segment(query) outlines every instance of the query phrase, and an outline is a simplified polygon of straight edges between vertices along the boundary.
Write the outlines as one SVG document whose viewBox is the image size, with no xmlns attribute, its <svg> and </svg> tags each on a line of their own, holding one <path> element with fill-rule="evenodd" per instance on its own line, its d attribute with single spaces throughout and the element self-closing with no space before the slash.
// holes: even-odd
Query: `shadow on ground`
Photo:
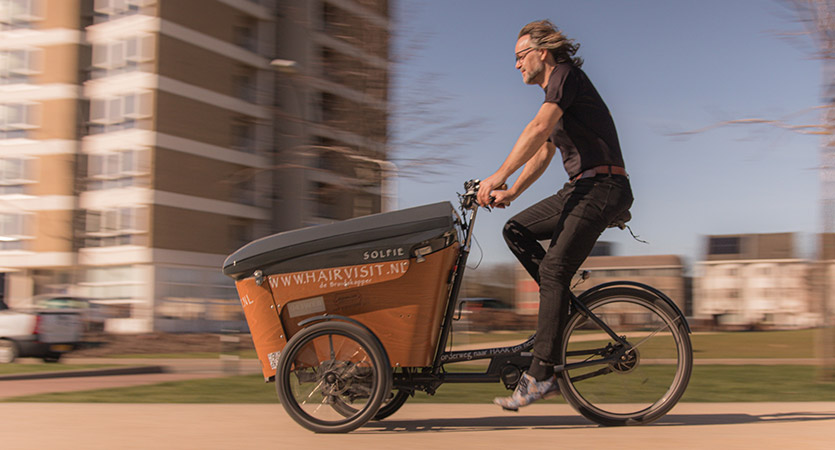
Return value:
<svg viewBox="0 0 835 450">
<path fill-rule="evenodd" d="M 578 415 L 565 416 L 561 415 L 549 416 L 499 416 L 476 418 L 445 418 L 402 421 L 388 419 L 382 422 L 370 422 L 355 433 L 424 432 L 462 432 L 500 430 L 504 431 L 518 429 L 550 429 L 594 428 L 600 426 Z M 757 415 L 749 414 L 670 414 L 647 426 L 654 427 L 685 426 L 727 425 L 760 423 L 799 422 L 835 420 L 835 411 L 831 412 L 797 412 Z"/>
</svg>

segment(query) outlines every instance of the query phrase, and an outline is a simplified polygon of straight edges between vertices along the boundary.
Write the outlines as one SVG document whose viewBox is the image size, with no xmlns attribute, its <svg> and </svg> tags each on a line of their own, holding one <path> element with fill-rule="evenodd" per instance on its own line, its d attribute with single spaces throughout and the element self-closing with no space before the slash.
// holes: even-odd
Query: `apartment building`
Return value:
<svg viewBox="0 0 835 450">
<path fill-rule="evenodd" d="M 777 233 L 773 234 L 748 234 L 707 236 L 706 241 L 706 260 L 696 264 L 697 279 L 694 303 L 694 314 L 701 318 L 713 318 L 719 325 L 744 327 L 756 325 L 784 328 L 817 326 L 821 324 L 821 315 L 810 286 L 812 267 L 809 261 L 797 257 L 793 233 Z"/>
<path fill-rule="evenodd" d="M 34 105 L 33 124 L 22 123 L 20 117 L 30 117 L 27 107 L 14 106 L 3 123 L 2 228 L 0 232 L 0 266 L 6 275 L 6 298 L 21 301 L 36 293 L 61 292 L 87 296 L 111 308 L 106 328 L 113 332 L 178 331 L 210 331 L 245 327 L 234 286 L 219 270 L 225 256 L 246 242 L 269 233 L 381 211 L 389 166 L 385 159 L 385 134 L 387 114 L 388 1 L 368 0 L 289 1 L 277 0 L 35 0 L 5 2 L 31 5 L 29 32 L 61 27 L 60 54 L 50 46 L 37 45 L 32 51 L 29 83 L 42 93 L 13 104 Z M 3 89 L 24 91 L 17 68 Z M 360 63 L 375 73 L 350 79 Z M 20 158 L 7 161 L 7 148 L 19 149 Z M 358 26 L 375 32 L 357 35 L 351 30 Z M 288 71 L 270 63 L 276 59 L 287 62 Z"/>
<path fill-rule="evenodd" d="M 0 271 L 4 279 L 6 303 L 12 306 L 23 305 L 36 292 L 34 280 L 41 284 L 69 286 L 73 283 L 79 244 L 72 230 L 80 223 L 79 194 L 83 187 L 79 182 L 81 163 L 81 141 L 86 120 L 86 103 L 83 98 L 82 85 L 85 69 L 90 60 L 89 48 L 84 41 L 84 30 L 91 18 L 80 13 L 82 0 L 0 0 Z"/>
</svg>

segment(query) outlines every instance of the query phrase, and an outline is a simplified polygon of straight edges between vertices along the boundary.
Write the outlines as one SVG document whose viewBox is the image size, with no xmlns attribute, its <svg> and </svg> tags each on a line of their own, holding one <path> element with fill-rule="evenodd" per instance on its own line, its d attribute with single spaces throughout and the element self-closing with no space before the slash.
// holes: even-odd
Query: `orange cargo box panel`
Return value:
<svg viewBox="0 0 835 450">
<path fill-rule="evenodd" d="M 229 256 L 224 264 L 224 273 L 236 279 L 240 297 L 265 377 L 273 377 L 280 352 L 288 340 L 301 329 L 303 320 L 329 315 L 348 317 L 368 327 L 381 341 L 393 366 L 422 367 L 429 365 L 437 346 L 441 321 L 449 292 L 450 275 L 458 255 L 458 233 L 454 223 L 452 206 L 447 202 L 392 212 L 373 215 L 337 223 L 281 233 L 254 241 Z"/>
</svg>

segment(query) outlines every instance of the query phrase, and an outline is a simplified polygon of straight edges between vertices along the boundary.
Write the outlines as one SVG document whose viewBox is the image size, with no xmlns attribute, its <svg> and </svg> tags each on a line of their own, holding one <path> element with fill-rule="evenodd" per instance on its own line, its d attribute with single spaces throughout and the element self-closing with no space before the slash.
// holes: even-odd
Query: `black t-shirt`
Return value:
<svg viewBox="0 0 835 450">
<path fill-rule="evenodd" d="M 552 132 L 548 140 L 559 148 L 565 169 L 570 178 L 586 170 L 603 165 L 625 167 L 614 122 L 606 105 L 585 73 L 580 69 L 568 63 L 561 63 L 554 68 L 545 91 L 545 102 L 556 103 L 564 113 Z"/>
</svg>

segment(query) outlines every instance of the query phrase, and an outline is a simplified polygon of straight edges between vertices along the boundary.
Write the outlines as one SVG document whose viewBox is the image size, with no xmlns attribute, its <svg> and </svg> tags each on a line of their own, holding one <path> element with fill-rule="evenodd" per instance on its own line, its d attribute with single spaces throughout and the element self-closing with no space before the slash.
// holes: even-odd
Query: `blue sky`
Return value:
<svg viewBox="0 0 835 450">
<path fill-rule="evenodd" d="M 818 164 L 819 138 L 766 127 L 732 126 L 684 137 L 672 133 L 694 130 L 725 120 L 755 117 L 780 118 L 820 104 L 822 65 L 810 56 L 810 40 L 802 38 L 791 41 L 779 34 L 803 31 L 790 10 L 776 0 L 624 1 L 597 1 L 401 0 L 398 6 L 399 22 L 396 49 L 417 41 L 422 49 L 396 69 L 395 96 L 422 74 L 437 74 L 435 85 L 449 100 L 436 106 L 456 120 L 483 119 L 464 144 L 437 150 L 460 161 L 441 176 L 401 179 L 398 186 L 399 208 L 446 200 L 454 201 L 464 179 L 488 177 L 499 167 L 526 123 L 533 117 L 544 97 L 540 88 L 523 84 L 512 60 L 517 31 L 531 20 L 549 18 L 570 37 L 580 43 L 585 70 L 609 106 L 615 120 L 636 200 L 633 206 L 632 229 L 651 244 L 635 243 L 626 231 L 608 230 L 601 239 L 616 242 L 618 255 L 679 254 L 692 263 L 703 255 L 703 236 L 709 234 L 799 232 L 807 236 L 820 230 Z M 480 215 L 476 231 L 485 264 L 514 261 L 501 238 L 502 224 L 515 213 L 558 190 L 568 178 L 556 159 L 546 173 L 508 209 Z M 795 119 L 796 123 L 820 121 L 813 111 Z M 401 122 L 394 125 L 402 131 L 416 125 Z M 470 261 L 482 257 L 476 249 Z"/>
</svg>

